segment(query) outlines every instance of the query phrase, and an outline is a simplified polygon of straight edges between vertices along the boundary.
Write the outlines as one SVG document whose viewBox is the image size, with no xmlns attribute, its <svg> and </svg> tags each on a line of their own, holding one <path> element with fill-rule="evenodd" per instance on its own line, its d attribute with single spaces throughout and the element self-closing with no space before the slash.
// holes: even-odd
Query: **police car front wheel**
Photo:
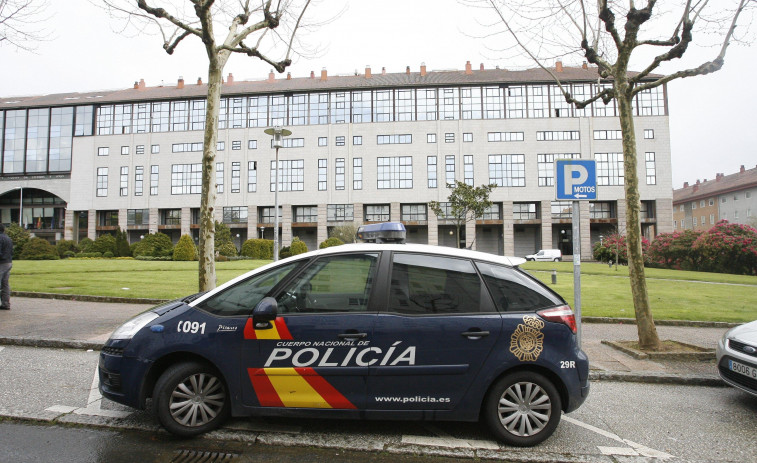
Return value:
<svg viewBox="0 0 757 463">
<path fill-rule="evenodd" d="M 173 365 L 162 374 L 155 385 L 153 396 L 153 408 L 158 419 L 165 429 L 173 434 L 186 437 L 198 435 L 215 429 L 225 420 L 229 413 L 229 399 L 226 386 L 219 374 L 209 367 L 201 363 L 187 362 Z"/>
<path fill-rule="evenodd" d="M 488 426 L 498 439 L 507 444 L 515 446 L 533 446 L 547 439 L 555 430 L 560 420 L 561 412 L 561 401 L 559 393 L 553 383 L 542 375 L 532 372 L 522 371 L 501 378 L 490 389 L 484 404 L 483 417 Z"/>
</svg>

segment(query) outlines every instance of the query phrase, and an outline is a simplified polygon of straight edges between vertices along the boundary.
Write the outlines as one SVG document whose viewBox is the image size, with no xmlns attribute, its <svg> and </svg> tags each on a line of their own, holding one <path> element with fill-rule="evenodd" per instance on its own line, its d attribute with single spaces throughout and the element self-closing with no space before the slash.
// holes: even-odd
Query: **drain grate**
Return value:
<svg viewBox="0 0 757 463">
<path fill-rule="evenodd" d="M 208 463 L 231 462 L 237 457 L 237 455 L 228 453 L 191 450 L 182 450 L 175 452 L 177 453 L 171 461 L 171 463 Z"/>
</svg>

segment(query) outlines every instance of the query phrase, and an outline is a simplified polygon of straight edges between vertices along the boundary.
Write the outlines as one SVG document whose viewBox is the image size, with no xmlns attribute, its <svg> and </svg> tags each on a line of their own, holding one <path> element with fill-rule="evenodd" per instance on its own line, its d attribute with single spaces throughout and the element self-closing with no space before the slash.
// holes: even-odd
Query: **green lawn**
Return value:
<svg viewBox="0 0 757 463">
<path fill-rule="evenodd" d="M 170 299 L 197 292 L 197 262 L 154 262 L 131 260 L 74 260 L 53 261 L 15 261 L 11 275 L 12 290 L 75 294 L 115 296 L 141 298 Z M 647 269 L 649 295 L 654 317 L 658 319 L 672 319 L 741 322 L 757 319 L 757 277 L 651 269 Z M 582 263 L 582 315 L 587 316 L 634 317 L 627 271 L 627 267 L 609 268 L 604 264 Z M 558 292 L 572 305 L 573 301 L 573 262 L 549 263 L 528 262 L 522 266 Z M 269 262 L 244 260 L 216 263 L 218 285 Z M 558 270 L 558 285 L 550 285 L 552 268 Z"/>
</svg>

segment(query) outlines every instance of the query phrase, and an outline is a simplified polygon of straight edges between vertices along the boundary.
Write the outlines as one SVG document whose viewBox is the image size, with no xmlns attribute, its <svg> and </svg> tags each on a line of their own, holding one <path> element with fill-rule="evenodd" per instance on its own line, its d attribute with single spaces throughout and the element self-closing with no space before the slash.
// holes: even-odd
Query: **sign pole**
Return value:
<svg viewBox="0 0 757 463">
<path fill-rule="evenodd" d="M 581 347 L 582 333 L 581 310 L 581 272 L 580 268 L 581 262 L 580 216 L 579 201 L 572 201 L 572 229 L 573 251 L 573 265 L 574 287 L 574 310 L 576 319 L 577 337 L 577 343 L 579 348 Z"/>
</svg>

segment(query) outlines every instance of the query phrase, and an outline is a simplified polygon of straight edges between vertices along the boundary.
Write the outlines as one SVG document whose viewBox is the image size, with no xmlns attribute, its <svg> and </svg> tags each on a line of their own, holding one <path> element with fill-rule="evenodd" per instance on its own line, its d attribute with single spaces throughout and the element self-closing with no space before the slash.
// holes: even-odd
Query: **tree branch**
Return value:
<svg viewBox="0 0 757 463">
<path fill-rule="evenodd" d="M 151 15 L 158 18 L 165 19 L 184 31 L 188 33 L 202 38 L 202 31 L 191 27 L 170 14 L 164 8 L 155 8 L 148 5 L 147 4 L 146 0 L 138 0 L 137 5 L 139 8 Z"/>
</svg>

